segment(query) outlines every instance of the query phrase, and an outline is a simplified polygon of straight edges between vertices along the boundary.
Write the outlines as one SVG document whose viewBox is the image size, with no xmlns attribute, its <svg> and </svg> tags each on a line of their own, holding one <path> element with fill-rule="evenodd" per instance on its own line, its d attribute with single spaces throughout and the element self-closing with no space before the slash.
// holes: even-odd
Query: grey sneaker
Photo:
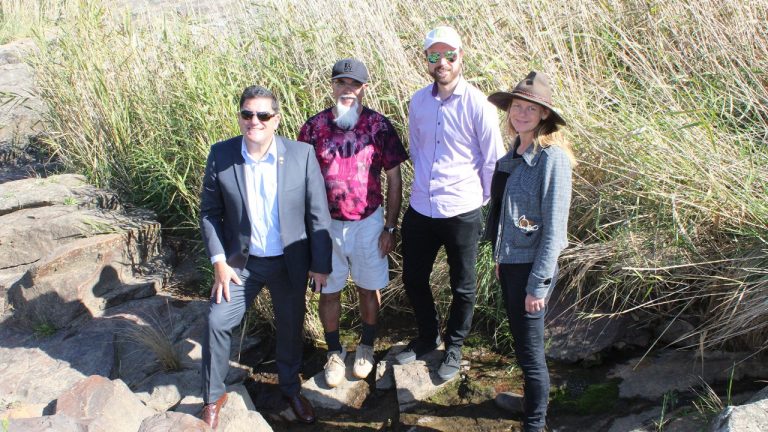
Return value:
<svg viewBox="0 0 768 432">
<path fill-rule="evenodd" d="M 450 380 L 452 378 L 459 372 L 461 359 L 462 357 L 460 348 L 456 346 L 451 346 L 446 349 L 442 362 L 438 370 L 438 376 L 444 381 Z"/>
<path fill-rule="evenodd" d="M 408 364 L 416 360 L 416 358 L 435 350 L 441 343 L 439 335 L 434 341 L 426 342 L 422 341 L 420 338 L 416 338 L 410 341 L 404 350 L 397 354 L 395 357 L 397 361 L 400 365 Z"/>
<path fill-rule="evenodd" d="M 523 395 L 511 392 L 499 392 L 494 399 L 496 406 L 504 410 L 514 414 L 524 414 L 524 399 Z"/>
</svg>

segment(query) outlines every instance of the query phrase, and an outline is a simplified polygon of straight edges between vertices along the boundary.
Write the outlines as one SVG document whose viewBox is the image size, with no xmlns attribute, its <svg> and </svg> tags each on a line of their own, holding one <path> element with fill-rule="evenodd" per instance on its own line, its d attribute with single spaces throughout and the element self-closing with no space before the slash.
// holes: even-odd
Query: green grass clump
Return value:
<svg viewBox="0 0 768 432">
<path fill-rule="evenodd" d="M 46 338 L 51 336 L 55 334 L 58 329 L 52 324 L 46 321 L 37 323 L 33 326 L 33 334 L 38 338 Z"/>
<path fill-rule="evenodd" d="M 611 411 L 619 399 L 619 393 L 618 384 L 615 380 L 603 383 L 591 384 L 585 389 L 583 393 L 577 396 L 570 394 L 568 390 L 561 388 L 556 389 L 552 395 L 552 407 L 560 412 L 582 415 L 595 415 Z"/>
<path fill-rule="evenodd" d="M 580 310 L 590 317 L 642 309 L 664 316 L 694 315 L 699 317 L 695 333 L 702 346 L 732 346 L 760 350 L 768 345 L 768 200 L 768 75 L 768 2 L 717 1 L 648 3 L 631 0 L 573 2 L 554 0 L 534 7 L 513 0 L 442 2 L 411 1 L 339 3 L 333 0 L 303 2 L 268 0 L 257 5 L 242 3 L 218 23 L 192 14 L 122 14 L 96 1 L 62 1 L 56 20 L 56 38 L 38 37 L 40 55 L 33 60 L 41 93 L 50 106 L 50 145 L 63 160 L 98 185 L 116 189 L 130 203 L 155 209 L 168 231 L 196 239 L 201 175 L 209 144 L 236 134 L 236 100 L 244 86 L 259 83 L 273 89 L 283 104 L 279 133 L 293 138 L 306 118 L 329 105 L 329 68 L 338 57 L 357 56 L 366 62 L 372 76 L 365 103 L 390 117 L 403 138 L 407 137 L 407 103 L 414 91 L 428 83 L 421 45 L 426 30 L 441 24 L 454 25 L 463 36 L 465 54 L 464 75 L 486 93 L 509 88 L 533 67 L 553 75 L 556 104 L 567 120 L 580 164 L 576 169 L 570 227 L 572 246 L 561 262 L 562 280 Z M 508 345 L 509 337 L 489 249 L 483 247 L 477 268 L 479 279 L 475 325 L 494 334 L 500 345 Z M 447 270 L 442 254 L 432 279 L 442 316 L 448 308 Z M 2 28 L 38 19 L 18 9 L 0 14 Z M 388 308 L 406 305 L 397 276 L 383 299 Z M 412 170 L 409 162 L 403 166 L 406 203 Z M 399 258 L 395 259 L 393 275 L 399 275 Z"/>
</svg>

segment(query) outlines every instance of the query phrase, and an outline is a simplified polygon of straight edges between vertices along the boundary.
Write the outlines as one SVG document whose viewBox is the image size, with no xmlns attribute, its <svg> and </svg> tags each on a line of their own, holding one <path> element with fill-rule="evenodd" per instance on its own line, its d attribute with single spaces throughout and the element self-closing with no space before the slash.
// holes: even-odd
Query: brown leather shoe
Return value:
<svg viewBox="0 0 768 432">
<path fill-rule="evenodd" d="M 316 419 L 315 413 L 312 405 L 301 393 L 297 393 L 289 398 L 288 399 L 289 404 L 297 418 L 300 422 L 310 424 L 314 423 Z"/>
<path fill-rule="evenodd" d="M 222 407 L 226 404 L 227 399 L 227 395 L 225 392 L 216 402 L 204 405 L 201 416 L 201 419 L 214 430 L 218 427 L 219 419 L 219 413 Z"/>
</svg>

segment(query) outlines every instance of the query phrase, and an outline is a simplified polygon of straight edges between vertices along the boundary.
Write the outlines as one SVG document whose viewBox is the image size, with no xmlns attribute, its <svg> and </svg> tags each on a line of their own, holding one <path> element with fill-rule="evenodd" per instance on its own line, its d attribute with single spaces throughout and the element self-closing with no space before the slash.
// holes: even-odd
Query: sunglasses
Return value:
<svg viewBox="0 0 768 432">
<path fill-rule="evenodd" d="M 261 112 L 254 112 L 247 110 L 241 110 L 239 114 L 243 120 L 251 120 L 255 116 L 259 121 L 264 122 L 269 121 L 279 113 Z"/>
<path fill-rule="evenodd" d="M 452 63 L 456 61 L 458 57 L 458 51 L 447 51 L 444 53 L 434 52 L 427 55 L 427 59 L 429 63 L 434 64 L 439 61 L 441 57 L 444 57 L 448 62 Z"/>
</svg>

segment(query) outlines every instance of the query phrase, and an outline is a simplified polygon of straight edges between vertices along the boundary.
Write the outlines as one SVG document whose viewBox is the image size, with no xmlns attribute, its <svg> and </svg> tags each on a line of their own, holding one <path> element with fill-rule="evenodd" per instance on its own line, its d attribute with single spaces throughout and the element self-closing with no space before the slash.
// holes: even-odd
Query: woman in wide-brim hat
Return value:
<svg viewBox="0 0 768 432">
<path fill-rule="evenodd" d="M 544 430 L 549 393 L 549 379 L 544 350 L 544 318 L 547 308 L 547 301 L 557 279 L 559 253 L 567 246 L 567 226 L 571 195 L 571 175 L 575 161 L 570 145 L 559 129 L 567 123 L 553 105 L 549 76 L 539 72 L 531 72 L 511 90 L 493 93 L 488 100 L 506 113 L 506 127 L 513 139 L 510 152 L 498 160 L 491 185 L 491 206 L 486 225 L 485 239 L 492 242 L 497 276 L 500 281 L 508 319 L 513 337 L 516 356 L 524 376 L 524 394 L 502 393 L 497 395 L 496 402 L 500 407 L 523 414 L 524 432 Z"/>
</svg>

